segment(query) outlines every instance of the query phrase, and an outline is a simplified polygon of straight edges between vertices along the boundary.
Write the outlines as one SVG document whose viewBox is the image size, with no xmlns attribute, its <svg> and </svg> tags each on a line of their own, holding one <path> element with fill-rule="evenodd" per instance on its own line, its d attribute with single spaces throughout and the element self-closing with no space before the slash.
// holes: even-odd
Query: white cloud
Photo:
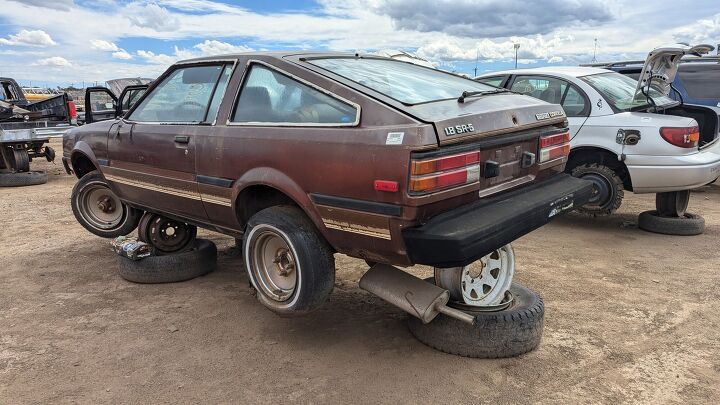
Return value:
<svg viewBox="0 0 720 405">
<path fill-rule="evenodd" d="M 73 65 L 66 59 L 62 57 L 56 56 L 55 57 L 51 57 L 43 59 L 37 60 L 34 64 L 42 66 L 61 67 L 69 67 Z"/>
<path fill-rule="evenodd" d="M 127 7 L 126 14 L 127 18 L 136 26 L 142 28 L 147 28 L 162 32 L 175 30 L 180 27 L 181 23 L 179 18 L 165 8 L 160 6 L 156 3 L 150 3 L 146 5 L 131 4 Z"/>
<path fill-rule="evenodd" d="M 542 35 L 538 35 L 533 38 L 521 37 L 510 37 L 509 39 L 496 41 L 485 39 L 476 42 L 464 40 L 452 37 L 443 37 L 429 42 L 419 47 L 417 51 L 418 56 L 434 61 L 472 61 L 477 58 L 481 60 L 495 60 L 514 59 L 515 55 L 514 43 L 521 44 L 518 53 L 518 58 L 527 60 L 536 59 L 547 59 L 551 53 L 562 49 L 566 43 L 573 42 L 573 37 L 568 35 L 563 36 L 559 35 L 546 40 Z"/>
<path fill-rule="evenodd" d="M 129 60 L 133 58 L 132 55 L 123 49 L 121 49 L 117 51 L 112 53 L 112 57 L 118 59 L 125 60 Z"/>
<path fill-rule="evenodd" d="M 90 42 L 92 49 L 94 49 L 104 51 L 118 51 L 119 49 L 117 45 L 115 43 L 103 40 L 97 39 L 95 39 L 90 41 Z"/>
<path fill-rule="evenodd" d="M 13 35 L 11 35 L 7 38 L 0 38 L 0 44 L 19 46 L 31 46 L 42 47 L 56 45 L 56 43 L 45 31 L 39 30 L 28 30 L 24 29 Z"/>
<path fill-rule="evenodd" d="M 208 56 L 212 55 L 225 54 L 247 52 L 254 50 L 249 47 L 241 45 L 232 45 L 232 44 L 215 40 L 205 40 L 204 42 L 196 44 L 193 48 L 199 49 L 203 56 Z"/>
<path fill-rule="evenodd" d="M 26 6 L 31 6 L 43 8 L 49 8 L 57 10 L 70 10 L 71 7 L 75 5 L 73 0 L 54 0 L 50 1 L 46 0 L 10 0 L 18 2 Z"/>
<path fill-rule="evenodd" d="M 692 44 L 705 43 L 716 45 L 720 42 L 720 12 L 708 19 L 701 19 L 694 23 L 676 30 L 674 36 L 675 40 L 679 42 L 684 42 Z"/>
</svg>

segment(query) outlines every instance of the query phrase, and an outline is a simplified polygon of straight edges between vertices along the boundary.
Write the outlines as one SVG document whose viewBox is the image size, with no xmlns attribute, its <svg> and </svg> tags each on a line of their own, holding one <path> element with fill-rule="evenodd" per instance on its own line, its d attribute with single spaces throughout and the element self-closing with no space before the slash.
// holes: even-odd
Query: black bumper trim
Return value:
<svg viewBox="0 0 720 405">
<path fill-rule="evenodd" d="M 441 267 L 465 266 L 501 247 L 542 226 L 559 216 L 587 203 L 592 193 L 592 186 L 590 182 L 578 179 L 566 174 L 560 174 L 546 181 L 472 203 L 434 217 L 421 226 L 403 230 L 403 236 L 409 256 L 413 263 Z"/>
</svg>

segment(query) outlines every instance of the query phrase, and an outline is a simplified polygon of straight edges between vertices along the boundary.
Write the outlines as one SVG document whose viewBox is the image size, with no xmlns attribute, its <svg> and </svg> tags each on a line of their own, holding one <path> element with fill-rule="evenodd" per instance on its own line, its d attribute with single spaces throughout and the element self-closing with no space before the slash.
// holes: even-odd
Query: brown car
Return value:
<svg viewBox="0 0 720 405">
<path fill-rule="evenodd" d="M 441 71 L 381 57 L 332 53 L 252 53 L 187 60 L 171 66 L 122 118 L 75 128 L 65 136 L 63 163 L 80 178 L 72 193 L 72 207 L 79 222 L 93 234 L 111 238 L 135 230 L 144 211 L 164 219 L 155 246 L 166 253 L 186 248 L 196 225 L 241 239 L 246 269 L 262 303 L 278 313 L 311 311 L 325 300 L 334 285 L 334 252 L 376 262 L 404 266 L 423 264 L 440 268 L 461 268 L 494 252 L 559 215 L 585 203 L 591 194 L 591 184 L 562 174 L 569 149 L 568 125 L 562 107 L 499 89 Z"/>
</svg>

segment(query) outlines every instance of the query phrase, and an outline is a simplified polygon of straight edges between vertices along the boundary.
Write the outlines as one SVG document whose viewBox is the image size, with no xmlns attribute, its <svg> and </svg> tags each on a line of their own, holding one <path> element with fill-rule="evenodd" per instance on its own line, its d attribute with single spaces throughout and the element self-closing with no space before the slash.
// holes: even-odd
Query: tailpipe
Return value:
<svg viewBox="0 0 720 405">
<path fill-rule="evenodd" d="M 462 311 L 447 306 L 450 296 L 448 291 L 392 266 L 384 264 L 375 264 L 364 274 L 359 283 L 360 288 L 369 292 L 396 306 L 421 320 L 425 324 L 429 323 L 440 313 L 470 324 L 475 324 L 475 317 Z"/>
</svg>

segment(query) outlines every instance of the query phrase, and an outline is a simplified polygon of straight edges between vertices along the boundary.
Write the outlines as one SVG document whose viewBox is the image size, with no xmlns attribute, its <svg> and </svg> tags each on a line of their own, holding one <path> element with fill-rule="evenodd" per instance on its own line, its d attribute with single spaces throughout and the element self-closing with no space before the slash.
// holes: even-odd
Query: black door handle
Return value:
<svg viewBox="0 0 720 405">
<path fill-rule="evenodd" d="M 177 143 L 186 144 L 188 144 L 190 140 L 190 137 L 188 136 L 179 136 L 179 135 L 174 137 L 174 141 Z"/>
</svg>

